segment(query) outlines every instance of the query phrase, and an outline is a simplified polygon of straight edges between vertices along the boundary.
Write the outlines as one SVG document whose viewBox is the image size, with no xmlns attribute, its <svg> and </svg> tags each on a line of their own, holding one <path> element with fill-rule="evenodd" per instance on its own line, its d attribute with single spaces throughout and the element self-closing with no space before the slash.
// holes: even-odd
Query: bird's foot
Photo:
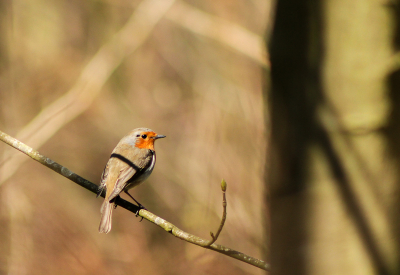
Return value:
<svg viewBox="0 0 400 275">
<path fill-rule="evenodd" d="M 138 206 L 139 208 L 136 213 L 136 217 L 140 216 L 139 215 L 139 211 L 143 209 L 146 210 L 147 210 L 142 204 L 138 203 Z M 142 216 L 140 222 L 144 219 L 143 218 Z"/>
</svg>

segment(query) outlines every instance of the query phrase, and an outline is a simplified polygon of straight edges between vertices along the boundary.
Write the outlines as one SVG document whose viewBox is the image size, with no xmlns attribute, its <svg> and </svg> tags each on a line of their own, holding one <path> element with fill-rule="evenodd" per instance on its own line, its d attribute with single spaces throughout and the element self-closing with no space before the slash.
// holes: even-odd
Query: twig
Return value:
<svg viewBox="0 0 400 275">
<path fill-rule="evenodd" d="M 254 258 L 243 253 L 218 244 L 213 243 L 209 246 L 209 241 L 183 231 L 177 227 L 152 213 L 137 206 L 121 198 L 115 202 L 123 208 L 124 208 L 133 213 L 137 213 L 140 210 L 138 215 L 149 221 L 154 223 L 173 235 L 178 238 L 188 242 L 223 254 L 265 270 L 269 270 L 269 264 L 262 260 Z M 96 194 L 99 186 L 85 179 L 74 173 L 65 167 L 42 155 L 37 151 L 23 143 L 1 131 L 0 132 L 0 140 L 27 155 L 42 164 L 58 173 L 83 187 Z M 223 225 L 221 221 L 221 225 L 216 236 L 217 238 Z"/>
<path fill-rule="evenodd" d="M 236 259 L 254 266 L 264 270 L 269 270 L 270 268 L 269 264 L 264 261 L 247 255 L 243 253 L 221 245 L 215 243 L 209 246 L 206 245 L 210 242 L 209 241 L 183 231 L 171 223 L 166 221 L 163 219 L 146 210 L 142 209 L 139 213 L 140 216 L 156 224 L 179 239 L 181 239 L 193 244 L 200 246 L 204 248 L 212 250 Z"/>
<path fill-rule="evenodd" d="M 227 207 L 226 194 L 227 184 L 225 180 L 223 179 L 221 183 L 221 187 L 223 195 L 223 214 L 220 225 L 216 234 L 214 235 L 211 231 L 210 233 L 212 240 L 209 241 L 209 243 L 207 243 L 205 247 L 211 246 L 218 238 L 223 228 L 225 221 L 226 221 L 227 211 L 226 212 Z"/>
</svg>

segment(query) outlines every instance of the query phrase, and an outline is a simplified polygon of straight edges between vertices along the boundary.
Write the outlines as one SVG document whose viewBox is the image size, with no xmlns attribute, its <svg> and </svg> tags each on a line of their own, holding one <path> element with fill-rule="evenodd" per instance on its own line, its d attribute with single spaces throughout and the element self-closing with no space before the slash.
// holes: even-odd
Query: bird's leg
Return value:
<svg viewBox="0 0 400 275">
<path fill-rule="evenodd" d="M 116 209 L 118 205 L 117 204 L 116 202 L 118 202 L 116 201 L 122 198 L 118 195 L 119 196 L 115 197 L 114 201 L 113 199 L 114 205 L 114 209 Z"/>
<path fill-rule="evenodd" d="M 140 209 L 145 209 L 146 211 L 146 208 L 134 198 L 129 194 L 127 190 L 123 191 L 131 198 L 135 201 Z"/>
<path fill-rule="evenodd" d="M 147 210 L 145 207 L 129 194 L 127 190 L 124 190 L 125 193 L 136 202 L 139 208 L 139 209 L 136 213 L 136 217 L 140 216 L 139 215 L 139 211 L 142 209 Z M 141 220 L 140 223 L 143 219 L 143 216 Z"/>
</svg>

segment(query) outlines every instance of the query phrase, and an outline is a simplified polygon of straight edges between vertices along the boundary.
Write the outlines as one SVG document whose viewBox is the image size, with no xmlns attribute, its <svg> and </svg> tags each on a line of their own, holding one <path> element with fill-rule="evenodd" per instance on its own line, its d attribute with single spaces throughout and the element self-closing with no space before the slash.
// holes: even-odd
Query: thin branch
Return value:
<svg viewBox="0 0 400 275">
<path fill-rule="evenodd" d="M 243 253 L 221 245 L 215 243 L 208 247 L 207 245 L 209 241 L 183 231 L 171 223 L 161 218 L 146 210 L 141 209 L 139 215 L 152 222 L 156 224 L 179 239 L 181 239 L 193 244 L 200 246 L 204 248 L 212 250 L 236 259 L 254 266 L 268 271 L 271 267 L 265 261 L 249 256 Z"/>
<path fill-rule="evenodd" d="M 139 216 L 159 226 L 179 239 L 184 240 L 188 242 L 223 254 L 265 270 L 269 270 L 269 264 L 262 260 L 254 258 L 243 253 L 221 245 L 213 243 L 209 245 L 210 241 L 201 238 L 181 230 L 171 223 L 142 208 L 139 212 Z M 1 131 L 0 132 L 0 140 L 27 155 L 42 164 L 58 173 L 83 187 L 96 194 L 99 186 L 81 177 L 65 167 L 42 155 L 37 151 L 23 143 Z M 124 208 L 133 213 L 137 213 L 139 207 L 121 198 L 115 202 L 123 208 Z M 217 238 L 220 232 L 219 229 L 216 236 Z M 226 208 L 225 211 L 225 218 L 226 216 Z M 221 225 L 220 228 L 222 230 Z"/>
<path fill-rule="evenodd" d="M 218 238 L 222 230 L 226 220 L 227 212 L 227 205 L 226 194 L 227 184 L 225 180 L 223 179 L 221 183 L 221 187 L 223 195 L 223 213 L 220 225 L 216 234 L 214 235 L 211 231 L 210 233 L 212 240 L 210 240 L 208 244 L 205 247 L 211 246 Z"/>
</svg>

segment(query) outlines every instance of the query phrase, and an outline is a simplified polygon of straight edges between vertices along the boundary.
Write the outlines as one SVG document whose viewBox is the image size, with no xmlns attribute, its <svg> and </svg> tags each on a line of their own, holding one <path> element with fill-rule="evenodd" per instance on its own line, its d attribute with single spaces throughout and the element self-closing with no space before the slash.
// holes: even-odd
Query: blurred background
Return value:
<svg viewBox="0 0 400 275">
<path fill-rule="evenodd" d="M 186 231 L 204 238 L 209 238 L 209 232 L 218 230 L 222 212 L 221 178 L 227 181 L 228 218 L 219 239 L 219 243 L 257 258 L 266 259 L 267 252 L 268 212 L 264 199 L 264 174 L 267 134 L 262 89 L 262 70 L 268 66 L 263 37 L 269 29 L 271 2 L 259 0 L 200 1 L 144 0 L 92 1 L 6 0 L 0 2 L 0 129 L 85 178 L 97 184 L 111 152 L 121 138 L 134 128 L 147 127 L 168 137 L 156 143 L 157 164 L 151 177 L 142 185 L 129 192 L 151 211 Z M 98 233 L 102 199 L 32 160 L 8 146 L 0 143 L 0 274 L 265 274 L 261 270 L 223 255 L 180 241 L 149 222 L 143 221 L 120 207 L 113 214 L 113 230 L 107 235 Z"/>
</svg>

